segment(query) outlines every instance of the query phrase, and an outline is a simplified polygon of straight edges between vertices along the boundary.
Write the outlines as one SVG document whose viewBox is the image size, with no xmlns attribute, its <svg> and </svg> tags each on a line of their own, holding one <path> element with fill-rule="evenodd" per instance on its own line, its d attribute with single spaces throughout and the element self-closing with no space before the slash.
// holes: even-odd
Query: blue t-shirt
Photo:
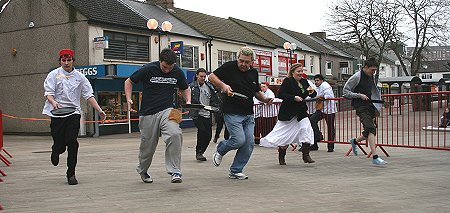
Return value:
<svg viewBox="0 0 450 213">
<path fill-rule="evenodd" d="M 143 82 L 143 94 L 142 101 L 140 109 L 140 115 L 143 116 L 148 115 L 152 115 L 168 108 L 173 107 L 174 99 L 174 94 L 176 94 L 176 88 L 180 88 L 178 89 L 183 90 L 189 88 L 184 75 L 180 68 L 176 64 L 174 67 L 169 73 L 164 73 L 160 68 L 160 62 L 156 61 L 145 65 L 130 76 L 130 78 L 133 83 Z"/>
<path fill-rule="evenodd" d="M 258 77 L 258 73 L 256 69 L 252 68 L 244 72 L 240 71 L 236 60 L 227 62 L 213 72 L 218 78 L 231 87 L 234 92 L 242 93 L 248 97 L 248 99 L 240 99 L 232 97 L 228 97 L 226 94 L 224 95 L 223 112 L 226 113 L 244 114 L 245 115 L 253 114 L 253 98 L 256 92 L 260 90 L 259 86 Z"/>
</svg>

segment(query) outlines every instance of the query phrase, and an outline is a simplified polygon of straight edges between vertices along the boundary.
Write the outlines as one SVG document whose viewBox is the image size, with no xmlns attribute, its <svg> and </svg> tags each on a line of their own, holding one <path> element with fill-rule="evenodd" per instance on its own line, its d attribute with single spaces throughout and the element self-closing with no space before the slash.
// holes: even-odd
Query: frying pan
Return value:
<svg viewBox="0 0 450 213">
<path fill-rule="evenodd" d="M 76 110 L 76 108 L 74 107 L 61 107 L 63 108 L 59 108 L 52 110 L 51 109 L 51 113 L 56 116 L 63 116 L 71 114 L 75 112 Z"/>
<path fill-rule="evenodd" d="M 200 104 L 183 104 L 182 107 L 185 108 L 190 109 L 188 108 L 193 109 L 202 109 L 212 112 L 219 112 L 219 108 L 211 106 L 208 106 Z"/>
</svg>

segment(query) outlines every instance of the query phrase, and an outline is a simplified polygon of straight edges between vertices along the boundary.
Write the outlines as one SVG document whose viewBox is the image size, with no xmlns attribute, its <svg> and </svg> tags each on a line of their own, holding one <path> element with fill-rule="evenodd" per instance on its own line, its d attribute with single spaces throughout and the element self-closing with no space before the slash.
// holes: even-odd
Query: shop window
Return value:
<svg viewBox="0 0 450 213">
<path fill-rule="evenodd" d="M 232 61 L 237 59 L 237 52 L 233 52 L 221 50 L 218 50 L 218 65 L 219 67 L 225 63 L 229 61 Z"/>
<path fill-rule="evenodd" d="M 184 48 L 183 54 L 181 55 L 177 55 L 177 59 L 178 63 L 177 64 L 182 68 L 186 68 L 195 69 L 199 68 L 199 48 L 194 46 L 189 46 L 185 45 Z"/>
<path fill-rule="evenodd" d="M 124 92 L 99 92 L 98 95 L 99 104 L 105 112 L 107 116 L 106 119 L 105 124 L 110 123 L 128 123 L 127 117 L 128 107 L 126 99 Z M 137 111 L 139 110 L 139 92 L 133 92 L 132 95 L 133 104 L 132 108 Z M 131 118 L 138 118 L 138 112 L 131 112 Z"/>
<path fill-rule="evenodd" d="M 104 59 L 130 60 L 137 61 L 149 61 L 149 38 L 146 36 L 135 35 L 108 31 L 104 31 L 104 36 L 108 36 L 109 42 L 109 48 L 104 50 Z"/>
</svg>

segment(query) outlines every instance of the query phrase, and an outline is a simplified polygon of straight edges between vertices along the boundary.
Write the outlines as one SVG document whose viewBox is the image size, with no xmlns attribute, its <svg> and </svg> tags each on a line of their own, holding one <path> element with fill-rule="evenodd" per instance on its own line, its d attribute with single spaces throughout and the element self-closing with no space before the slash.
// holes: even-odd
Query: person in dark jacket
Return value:
<svg viewBox="0 0 450 213">
<path fill-rule="evenodd" d="M 444 111 L 444 112 L 441 117 L 440 122 L 441 120 L 439 127 L 445 127 L 450 126 L 450 102 L 447 106 L 447 107 Z"/>
<path fill-rule="evenodd" d="M 307 112 L 308 108 L 304 100 L 309 96 L 311 97 L 315 97 L 317 93 L 310 86 L 307 80 L 302 77 L 303 71 L 303 66 L 300 62 L 292 65 L 289 73 L 289 77 L 285 78 L 279 90 L 277 97 L 283 100 L 278 115 L 278 120 L 273 130 L 265 137 L 260 140 L 260 145 L 266 147 L 278 147 L 280 165 L 286 165 L 285 158 L 287 148 L 290 143 L 295 142 L 302 146 L 302 158 L 305 163 L 314 163 L 309 154 L 310 150 L 310 145 L 314 144 L 314 133 Z"/>
<path fill-rule="evenodd" d="M 209 144 L 212 137 L 212 116 L 211 112 L 201 109 L 189 109 L 189 116 L 192 118 L 197 129 L 196 159 L 199 161 L 204 161 L 208 160 L 203 155 L 207 148 Z M 216 91 L 211 83 L 206 81 L 207 71 L 203 68 L 199 68 L 197 71 L 193 82 L 189 85 L 191 89 L 191 100 L 192 104 L 200 104 L 204 105 L 209 106 L 219 107 L 218 95 L 216 95 Z"/>
</svg>

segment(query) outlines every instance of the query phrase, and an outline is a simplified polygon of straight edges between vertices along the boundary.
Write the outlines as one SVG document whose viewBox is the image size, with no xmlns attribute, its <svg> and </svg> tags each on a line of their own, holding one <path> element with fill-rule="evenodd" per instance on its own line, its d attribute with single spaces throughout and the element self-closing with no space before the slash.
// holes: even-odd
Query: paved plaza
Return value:
<svg viewBox="0 0 450 213">
<path fill-rule="evenodd" d="M 79 138 L 80 146 L 77 173 L 78 185 L 74 186 L 67 185 L 65 174 L 66 153 L 61 156 L 60 166 L 54 168 L 50 161 L 50 149 L 52 141 L 50 136 L 4 136 L 5 149 L 13 155 L 11 168 L 0 162 L 0 167 L 8 176 L 1 178 L 6 182 L 0 183 L 0 202 L 5 208 L 4 212 L 260 212 L 437 212 L 450 212 L 450 152 L 444 151 L 385 147 L 392 157 L 382 157 L 390 163 L 383 167 L 374 166 L 364 155 L 345 157 L 349 144 L 337 144 L 334 153 L 326 153 L 326 145 L 322 143 L 320 149 L 311 153 L 316 164 L 304 164 L 299 153 L 295 151 L 287 152 L 287 166 L 278 165 L 276 149 L 263 148 L 256 145 L 251 159 L 244 172 L 249 176 L 249 180 L 232 180 L 228 178 L 228 170 L 235 152 L 231 152 L 224 156 L 223 164 L 216 168 L 212 165 L 211 158 L 214 148 L 213 142 L 205 154 L 209 161 L 199 163 L 195 159 L 195 129 L 183 129 L 184 140 L 182 158 L 183 182 L 179 184 L 170 183 L 170 177 L 165 173 L 163 141 L 159 144 L 150 171 L 155 183 L 147 184 L 142 182 L 136 171 L 139 137 L 138 133 L 103 136 L 96 138 Z"/>
</svg>

